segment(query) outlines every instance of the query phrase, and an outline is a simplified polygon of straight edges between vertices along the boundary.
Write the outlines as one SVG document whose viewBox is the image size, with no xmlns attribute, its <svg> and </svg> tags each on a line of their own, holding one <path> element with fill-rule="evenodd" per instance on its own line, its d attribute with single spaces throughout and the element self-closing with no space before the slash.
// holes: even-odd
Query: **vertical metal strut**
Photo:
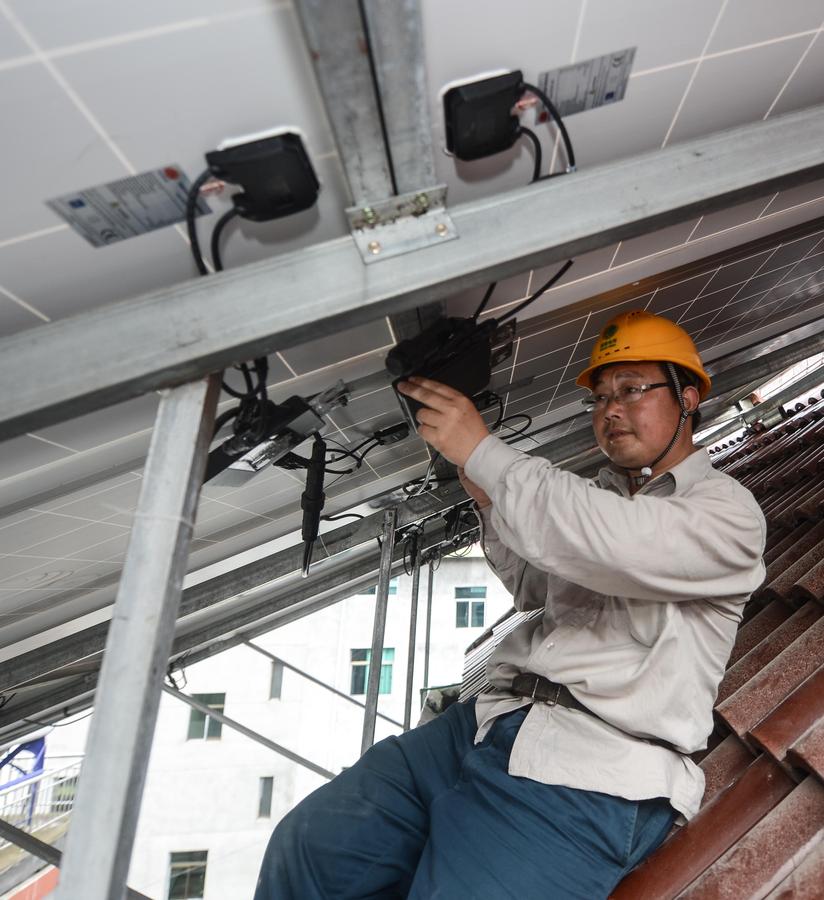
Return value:
<svg viewBox="0 0 824 900">
<path fill-rule="evenodd" d="M 432 606 L 433 590 L 435 566 L 434 561 L 430 561 L 429 565 L 427 599 L 427 608 L 425 638 L 424 661 L 423 688 L 429 688 L 429 664 L 430 652 L 431 630 Z"/>
<path fill-rule="evenodd" d="M 361 750 L 361 755 L 373 745 L 374 739 L 381 671 L 385 629 L 395 532 L 397 520 L 397 510 L 393 508 L 385 511 L 384 516 L 378 586 L 376 593 L 376 604 L 372 643 L 369 662 L 369 669 Z"/>
<path fill-rule="evenodd" d="M 220 383 L 218 375 L 163 392 L 145 468 L 143 482 L 107 640 L 95 702 L 95 714 L 92 721 L 56 897 L 62 900 L 121 900 L 124 893 L 161 690 L 171 648 L 198 496 L 201 487 Z"/>
<path fill-rule="evenodd" d="M 421 534 L 416 534 L 412 540 L 414 541 L 413 552 L 412 587 L 411 592 L 407 671 L 405 688 L 404 731 L 409 731 L 411 724 L 411 715 L 413 684 L 417 638 L 417 620 L 421 559 L 420 542 Z"/>
</svg>

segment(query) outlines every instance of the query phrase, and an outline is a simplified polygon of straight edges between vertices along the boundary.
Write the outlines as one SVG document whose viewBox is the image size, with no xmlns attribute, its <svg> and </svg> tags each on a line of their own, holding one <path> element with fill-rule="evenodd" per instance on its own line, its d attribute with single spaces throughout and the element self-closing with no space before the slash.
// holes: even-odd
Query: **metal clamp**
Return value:
<svg viewBox="0 0 824 900">
<path fill-rule="evenodd" d="M 346 213 L 352 235 L 366 265 L 388 258 L 458 238 L 457 230 L 445 206 L 447 188 L 444 184 L 392 197 L 379 202 L 348 208 Z"/>
</svg>

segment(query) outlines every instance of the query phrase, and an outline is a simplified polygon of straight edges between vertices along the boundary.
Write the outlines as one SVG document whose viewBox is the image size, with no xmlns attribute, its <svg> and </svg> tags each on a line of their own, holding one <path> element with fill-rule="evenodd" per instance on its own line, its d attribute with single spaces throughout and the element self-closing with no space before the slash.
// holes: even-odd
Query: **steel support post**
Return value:
<svg viewBox="0 0 824 900">
<path fill-rule="evenodd" d="M 379 578 L 376 594 L 376 603 L 372 642 L 369 663 L 369 668 L 361 749 L 361 755 L 374 744 L 375 727 L 381 674 L 384 638 L 397 516 L 397 509 L 391 508 L 384 512 Z"/>
<path fill-rule="evenodd" d="M 411 597 L 410 602 L 410 618 L 405 696 L 404 719 L 403 728 L 407 732 L 411 726 L 411 716 L 413 685 L 417 639 L 417 621 L 421 558 L 420 535 L 416 535 L 414 541 Z"/>
<path fill-rule="evenodd" d="M 234 720 L 222 713 L 215 710 L 192 697 L 165 684 L 162 687 L 163 691 L 208 716 L 292 761 L 329 780 L 335 777 L 334 773 L 314 763 Z"/>
<path fill-rule="evenodd" d="M 365 704 L 359 701 L 350 695 L 343 692 L 299 668 L 285 661 L 249 640 L 244 640 L 243 643 L 247 646 L 287 669 L 294 672 L 314 684 L 342 699 L 365 710 Z M 402 723 L 378 712 L 377 717 L 399 727 L 404 727 Z"/>
<path fill-rule="evenodd" d="M 430 561 L 429 566 L 427 596 L 427 605 L 425 637 L 424 660 L 423 687 L 428 689 L 429 685 L 429 665 L 431 641 L 431 630 L 432 608 L 433 591 L 435 567 L 434 562 Z"/>
<path fill-rule="evenodd" d="M 121 900 L 124 892 L 162 684 L 172 642 L 196 508 L 212 431 L 221 378 L 215 376 L 165 392 L 160 402 L 126 558 L 106 644 L 90 732 L 56 897 L 60 900 Z"/>
<path fill-rule="evenodd" d="M 63 855 L 59 849 L 14 826 L 4 820 L 0 820 L 0 837 L 4 838 L 30 854 L 57 868 L 60 867 Z M 125 896 L 130 900 L 151 900 L 147 896 L 127 887 Z"/>
</svg>

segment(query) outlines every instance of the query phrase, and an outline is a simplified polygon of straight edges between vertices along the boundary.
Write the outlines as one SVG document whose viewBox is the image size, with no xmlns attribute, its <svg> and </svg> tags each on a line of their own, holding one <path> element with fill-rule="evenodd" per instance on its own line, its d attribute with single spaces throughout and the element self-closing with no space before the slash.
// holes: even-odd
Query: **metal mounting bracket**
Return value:
<svg viewBox="0 0 824 900">
<path fill-rule="evenodd" d="M 394 196 L 378 202 L 347 208 L 346 213 L 352 235 L 364 262 L 368 265 L 383 260 L 457 238 L 458 232 L 445 206 L 446 185 L 438 185 L 433 187 Z"/>
</svg>

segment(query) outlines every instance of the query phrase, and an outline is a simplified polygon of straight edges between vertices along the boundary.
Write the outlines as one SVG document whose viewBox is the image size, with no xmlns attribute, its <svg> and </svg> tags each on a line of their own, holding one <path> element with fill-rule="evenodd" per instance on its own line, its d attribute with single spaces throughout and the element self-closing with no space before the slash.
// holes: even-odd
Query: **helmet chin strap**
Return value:
<svg viewBox="0 0 824 900">
<path fill-rule="evenodd" d="M 679 422 L 672 438 L 662 452 L 649 464 L 640 468 L 640 474 L 636 476 L 630 476 L 637 487 L 643 486 L 651 477 L 653 468 L 670 452 L 680 438 L 686 421 L 689 416 L 693 415 L 694 411 L 686 408 L 681 388 L 678 381 L 674 365 L 670 362 L 665 363 L 669 378 L 672 383 L 680 408 Z"/>
</svg>

